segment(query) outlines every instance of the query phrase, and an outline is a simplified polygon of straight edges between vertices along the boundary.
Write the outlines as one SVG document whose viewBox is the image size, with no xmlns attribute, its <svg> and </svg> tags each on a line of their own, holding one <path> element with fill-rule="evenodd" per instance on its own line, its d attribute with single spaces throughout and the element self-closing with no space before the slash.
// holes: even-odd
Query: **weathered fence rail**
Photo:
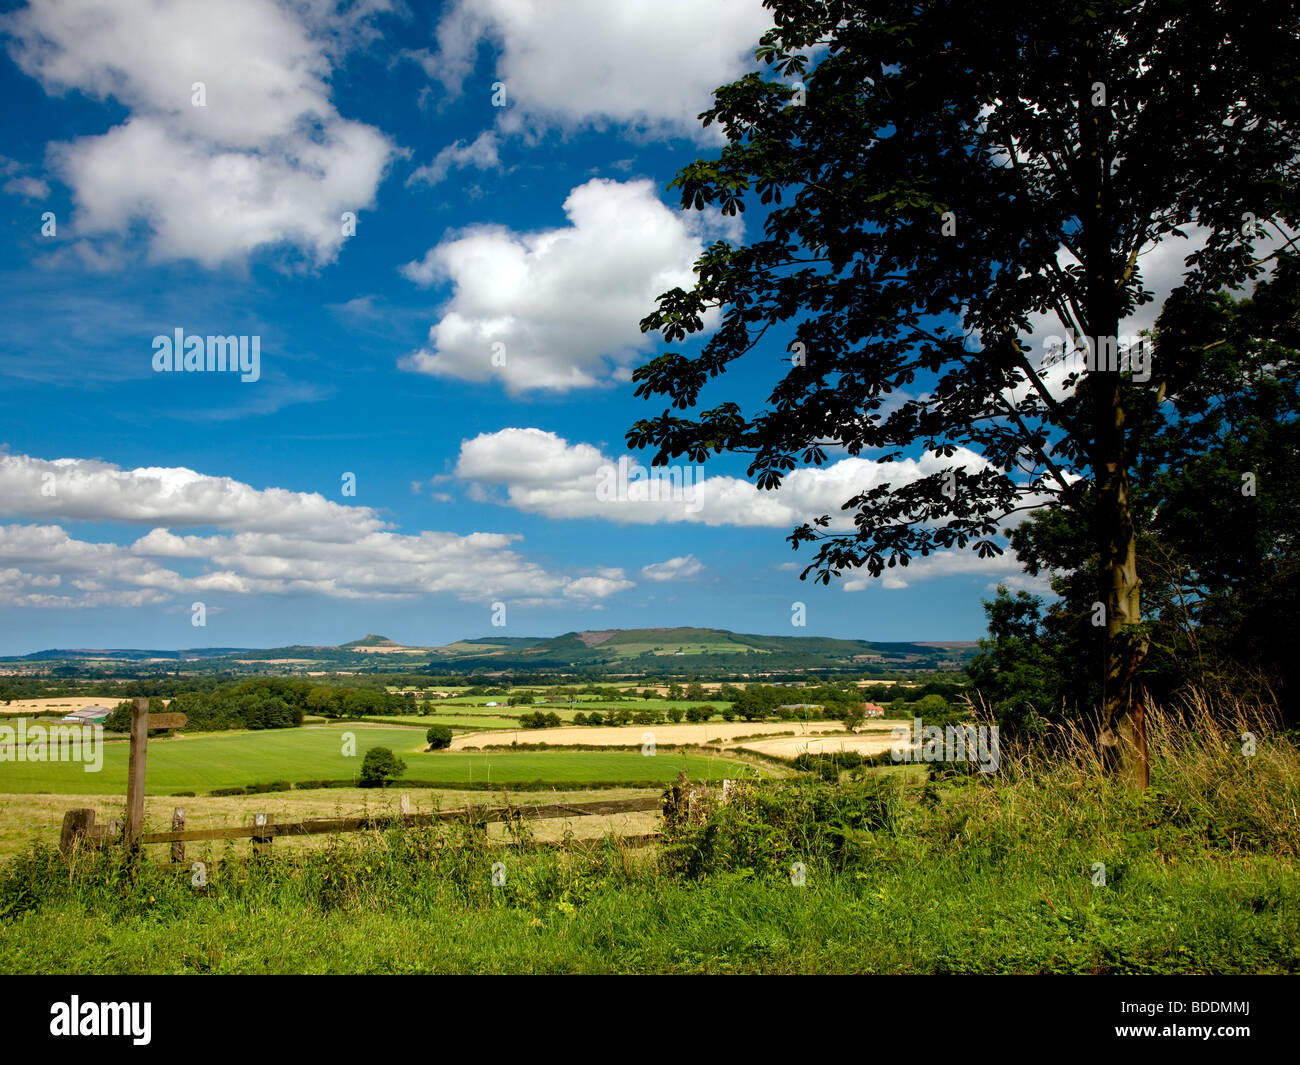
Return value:
<svg viewBox="0 0 1300 1065">
<path fill-rule="evenodd" d="M 140 833 L 139 844 L 182 844 L 189 842 L 247 838 L 267 843 L 276 838 L 387 829 L 396 826 L 419 826 L 442 822 L 465 821 L 479 826 L 516 820 L 539 820 L 578 816 L 594 816 L 662 810 L 662 800 L 654 795 L 624 800 L 485 808 L 473 806 L 432 812 L 311 819 L 295 822 L 267 823 L 203 829 L 178 829 Z M 118 831 L 116 823 L 96 824 L 94 810 L 74 809 L 65 814 L 60 848 L 67 852 L 80 841 L 98 845 L 112 840 Z M 184 821 L 184 810 L 178 807 L 172 822 Z M 178 854 L 173 847 L 174 860 L 184 860 L 183 850 Z"/>
</svg>

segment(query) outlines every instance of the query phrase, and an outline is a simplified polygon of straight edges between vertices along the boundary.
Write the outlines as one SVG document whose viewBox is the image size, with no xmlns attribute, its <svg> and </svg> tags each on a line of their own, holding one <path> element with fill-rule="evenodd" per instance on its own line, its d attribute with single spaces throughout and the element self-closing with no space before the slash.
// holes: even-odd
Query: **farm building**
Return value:
<svg viewBox="0 0 1300 1065">
<path fill-rule="evenodd" d="M 61 719 L 62 723 L 85 724 L 100 723 L 110 716 L 112 712 L 110 708 L 99 706 L 88 706 L 71 713 Z"/>
<path fill-rule="evenodd" d="M 885 711 L 883 707 L 873 703 L 863 703 L 862 705 L 865 718 L 879 718 L 885 716 Z"/>
</svg>

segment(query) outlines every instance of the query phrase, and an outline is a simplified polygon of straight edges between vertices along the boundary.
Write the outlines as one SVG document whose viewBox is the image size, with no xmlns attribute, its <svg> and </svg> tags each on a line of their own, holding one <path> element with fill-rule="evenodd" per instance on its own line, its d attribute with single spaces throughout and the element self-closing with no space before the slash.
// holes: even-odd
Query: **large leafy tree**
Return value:
<svg viewBox="0 0 1300 1065">
<path fill-rule="evenodd" d="M 755 54 L 765 67 L 719 89 L 702 122 L 719 125 L 727 140 L 719 155 L 685 166 L 674 183 L 686 208 L 766 206 L 762 236 L 743 246 L 715 242 L 699 260 L 696 286 L 665 293 L 641 325 L 675 343 L 703 329 L 709 309 L 721 309 L 721 324 L 696 353 L 667 351 L 635 371 L 639 396 L 667 396 L 679 412 L 641 420 L 627 433 L 630 447 L 654 447 L 656 464 L 726 451 L 752 454 L 749 474 L 768 489 L 796 466 L 827 462 L 830 447 L 891 461 L 918 447 L 955 462 L 917 481 L 868 485 L 843 504 L 853 528 L 834 527 L 828 515 L 792 531 L 793 544 L 814 543 L 817 553 L 805 572 L 824 580 L 863 565 L 871 575 L 944 547 L 997 553 L 1000 523 L 1018 510 L 1095 496 L 1089 541 L 1098 558 L 1096 595 L 1106 610 L 1101 745 L 1109 763 L 1137 784 L 1146 783 L 1145 747 L 1136 727 L 1130 684 L 1145 652 L 1130 498 L 1135 436 L 1124 375 L 1113 367 L 1070 375 L 1072 406 L 1024 341 L 1047 315 L 1068 338 L 1118 338 L 1122 321 L 1151 296 L 1143 284 L 1141 252 L 1195 224 L 1207 238 L 1187 260 L 1190 288 L 1210 291 L 1260 272 L 1257 239 L 1296 223 L 1298 50 L 1278 48 L 1298 24 L 1296 2 L 1221 3 L 1210 0 L 998 0 L 766 0 L 776 23 Z M 763 348 L 775 342 L 794 351 L 760 410 L 725 401 L 696 412 L 704 385 L 748 357 L 752 374 L 773 373 Z M 1159 369 L 1146 389 L 1158 395 Z"/>
</svg>

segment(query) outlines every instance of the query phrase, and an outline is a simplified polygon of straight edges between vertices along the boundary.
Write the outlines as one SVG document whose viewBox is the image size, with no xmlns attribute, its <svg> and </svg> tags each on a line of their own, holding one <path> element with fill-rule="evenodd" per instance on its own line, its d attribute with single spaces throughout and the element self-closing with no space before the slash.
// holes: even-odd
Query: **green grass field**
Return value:
<svg viewBox="0 0 1300 1065">
<path fill-rule="evenodd" d="M 150 742 L 146 787 L 150 794 L 170 794 L 183 790 L 201 792 L 256 783 L 353 778 L 367 748 L 389 746 L 407 763 L 405 778 L 450 783 L 527 783 L 540 780 L 560 782 L 669 781 L 684 767 L 693 780 L 754 775 L 753 769 L 734 761 L 668 752 L 648 758 L 635 751 L 424 752 L 424 730 L 365 726 L 340 726 L 236 733 L 201 733 Z M 126 786 L 128 746 L 124 741 L 105 744 L 101 771 L 85 772 L 82 763 L 0 762 L 0 793 L 121 794 Z M 342 752 L 344 733 L 354 734 L 356 757 L 345 757 Z"/>
</svg>

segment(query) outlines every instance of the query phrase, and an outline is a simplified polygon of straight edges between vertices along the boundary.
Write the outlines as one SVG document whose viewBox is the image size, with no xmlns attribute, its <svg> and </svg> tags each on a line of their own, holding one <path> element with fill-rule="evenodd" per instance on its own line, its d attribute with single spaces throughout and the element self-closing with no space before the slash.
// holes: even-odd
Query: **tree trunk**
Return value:
<svg viewBox="0 0 1300 1065">
<path fill-rule="evenodd" d="M 1141 622 L 1140 583 L 1136 562 L 1135 534 L 1128 499 L 1127 459 L 1124 436 L 1125 415 L 1119 374 L 1098 368 L 1088 372 L 1095 431 L 1096 522 L 1094 541 L 1099 549 L 1099 601 L 1105 606 L 1105 650 L 1099 749 L 1106 770 L 1131 786 L 1144 790 L 1149 782 L 1144 701 L 1134 678 L 1149 644 L 1137 628 Z M 1099 347 L 1103 340 L 1094 335 L 1093 344 Z"/>
<path fill-rule="evenodd" d="M 1112 115 L 1107 107 L 1092 105 L 1089 93 L 1098 79 L 1104 84 L 1104 62 L 1090 36 L 1081 40 L 1084 62 L 1078 91 L 1081 150 L 1078 177 L 1081 238 L 1086 275 L 1085 324 L 1092 361 L 1084 375 L 1092 431 L 1091 456 L 1096 502 L 1093 542 L 1099 557 L 1099 602 L 1104 605 L 1105 637 L 1099 753 L 1107 771 L 1134 787 L 1146 789 L 1149 779 L 1144 709 L 1133 680 L 1148 646 L 1140 631 L 1141 613 L 1134 526 L 1129 506 L 1126 431 L 1118 342 L 1120 312 L 1117 281 L 1125 258 L 1111 204 Z"/>
</svg>

